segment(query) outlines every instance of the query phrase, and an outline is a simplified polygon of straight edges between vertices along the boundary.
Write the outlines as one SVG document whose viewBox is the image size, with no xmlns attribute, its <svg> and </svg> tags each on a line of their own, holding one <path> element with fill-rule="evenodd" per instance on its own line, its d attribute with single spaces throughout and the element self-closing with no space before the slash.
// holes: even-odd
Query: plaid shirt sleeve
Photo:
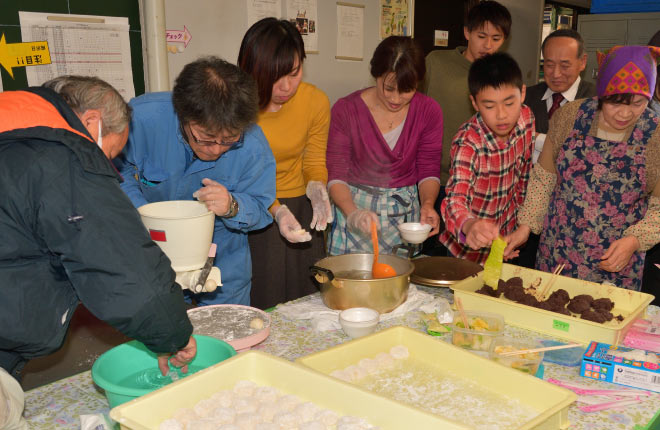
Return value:
<svg viewBox="0 0 660 430">
<path fill-rule="evenodd" d="M 450 178 L 446 186 L 447 197 L 443 201 L 441 208 L 442 215 L 446 225 L 446 229 L 453 234 L 455 238 L 459 238 L 464 222 L 473 217 L 470 210 L 472 202 L 472 189 L 474 188 L 479 167 L 479 160 L 477 152 L 474 146 L 470 144 L 477 133 L 472 128 L 465 128 L 458 133 L 452 143 L 451 158 Z"/>
<path fill-rule="evenodd" d="M 521 149 L 525 161 L 523 164 L 520 174 L 520 180 L 517 185 L 516 192 L 516 200 L 518 209 L 523 206 L 532 166 L 532 155 L 534 150 L 535 132 L 535 119 L 531 109 L 523 105 L 521 112 L 521 124 L 524 128 L 523 137 L 520 142 L 523 147 Z"/>
</svg>

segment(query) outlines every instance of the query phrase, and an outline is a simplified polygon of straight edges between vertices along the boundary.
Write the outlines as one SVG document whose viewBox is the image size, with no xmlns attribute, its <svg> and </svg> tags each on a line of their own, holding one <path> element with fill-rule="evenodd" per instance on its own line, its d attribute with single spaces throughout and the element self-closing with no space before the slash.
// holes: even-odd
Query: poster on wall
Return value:
<svg viewBox="0 0 660 430">
<path fill-rule="evenodd" d="M 89 15 L 77 16 L 66 14 L 40 13 L 19 11 L 22 41 L 26 42 L 46 40 L 50 49 L 52 64 L 31 67 L 26 69 L 28 85 L 37 86 L 60 75 L 72 75 L 97 76 L 115 87 L 125 100 L 129 100 L 135 96 L 131 64 L 128 17 L 94 16 Z"/>
<path fill-rule="evenodd" d="M 337 2 L 337 48 L 336 59 L 344 60 L 359 61 L 363 61 L 364 27 L 364 5 Z"/>
<path fill-rule="evenodd" d="M 281 18 L 281 0 L 247 0 L 247 24 L 248 28 L 258 21 L 264 18 L 269 17 Z"/>
<path fill-rule="evenodd" d="M 412 12 L 414 8 L 412 4 L 413 0 L 380 0 L 380 18 L 379 22 L 380 32 L 380 38 L 383 39 L 391 35 L 404 36 L 413 36 L 412 25 Z"/>
<path fill-rule="evenodd" d="M 318 30 L 317 7 L 317 0 L 286 0 L 286 7 L 285 16 L 290 22 L 294 24 L 301 34 L 304 42 L 306 53 L 318 53 Z"/>
</svg>

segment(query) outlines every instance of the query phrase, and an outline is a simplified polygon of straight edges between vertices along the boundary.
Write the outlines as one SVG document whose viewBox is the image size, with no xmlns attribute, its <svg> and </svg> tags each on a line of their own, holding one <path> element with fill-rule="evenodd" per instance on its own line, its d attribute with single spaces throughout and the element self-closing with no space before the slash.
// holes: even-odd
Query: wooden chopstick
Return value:
<svg viewBox="0 0 660 430">
<path fill-rule="evenodd" d="M 547 293 L 550 289 L 565 266 L 566 265 L 562 263 L 557 266 L 553 272 L 553 274 L 551 278 L 546 285 L 539 297 L 539 300 L 544 300 Z"/>
<path fill-rule="evenodd" d="M 584 345 L 576 343 L 574 344 L 570 344 L 562 345 L 547 347 L 531 349 L 522 350 L 506 352 L 498 354 L 496 355 L 503 356 L 509 356 L 520 355 L 528 353 L 542 352 L 556 350 L 567 349 L 581 347 Z"/>
<path fill-rule="evenodd" d="M 466 329 L 470 329 L 468 322 L 467 317 L 463 308 L 461 298 L 456 296 L 455 301 L 456 305 L 459 312 L 460 317 L 464 325 L 465 330 Z"/>
</svg>

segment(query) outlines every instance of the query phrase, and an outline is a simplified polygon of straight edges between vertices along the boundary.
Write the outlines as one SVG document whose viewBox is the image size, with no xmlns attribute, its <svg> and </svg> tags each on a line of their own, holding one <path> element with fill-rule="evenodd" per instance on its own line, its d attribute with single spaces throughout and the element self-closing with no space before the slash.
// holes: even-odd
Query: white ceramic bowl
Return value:
<svg viewBox="0 0 660 430">
<path fill-rule="evenodd" d="M 423 224 L 416 222 L 408 222 L 399 224 L 398 226 L 402 239 L 408 243 L 417 244 L 424 242 L 427 239 L 428 235 L 432 228 L 430 224 Z"/>
<path fill-rule="evenodd" d="M 379 314 L 376 310 L 362 307 L 350 308 L 342 311 L 339 315 L 339 321 L 345 333 L 352 338 L 357 338 L 372 333 L 375 329 L 379 321 Z"/>
</svg>

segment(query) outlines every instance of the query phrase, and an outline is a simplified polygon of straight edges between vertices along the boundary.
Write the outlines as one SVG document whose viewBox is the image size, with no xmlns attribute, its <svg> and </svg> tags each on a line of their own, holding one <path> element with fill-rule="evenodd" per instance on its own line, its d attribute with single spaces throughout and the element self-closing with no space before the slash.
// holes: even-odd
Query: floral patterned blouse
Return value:
<svg viewBox="0 0 660 430">
<path fill-rule="evenodd" d="M 562 106 L 553 116 L 550 122 L 549 132 L 537 164 L 533 167 L 526 195 L 525 201 L 518 214 L 518 225 L 528 225 L 533 233 L 540 234 L 543 228 L 544 219 L 547 213 L 551 195 L 556 185 L 557 177 L 556 160 L 562 147 L 572 131 L 573 125 L 581 105 L 586 100 L 580 99 Z M 637 238 L 640 244 L 640 251 L 645 251 L 660 242 L 660 127 L 658 127 L 648 142 L 645 154 L 646 182 L 645 193 L 649 195 L 648 208 L 642 220 L 632 225 L 625 230 L 623 236 L 633 236 Z M 599 127 L 600 110 L 596 115 L 588 135 L 596 137 L 604 137 Z M 634 123 L 624 133 L 622 141 L 627 141 L 635 127 Z"/>
</svg>

